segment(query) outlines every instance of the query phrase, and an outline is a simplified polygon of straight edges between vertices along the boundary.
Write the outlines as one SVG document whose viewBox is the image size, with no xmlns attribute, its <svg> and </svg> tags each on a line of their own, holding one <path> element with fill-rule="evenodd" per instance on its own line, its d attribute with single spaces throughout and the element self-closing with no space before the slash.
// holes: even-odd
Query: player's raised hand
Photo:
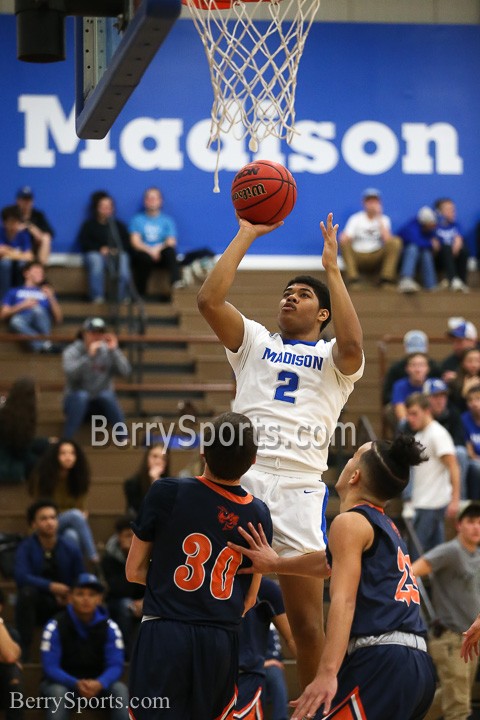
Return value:
<svg viewBox="0 0 480 720">
<path fill-rule="evenodd" d="M 285 223 L 282 221 L 269 225 L 265 224 L 254 224 L 240 217 L 236 214 L 239 223 L 240 229 L 246 232 L 250 233 L 256 238 L 269 233 L 283 225 Z"/>
<path fill-rule="evenodd" d="M 337 238 L 338 224 L 333 225 L 333 213 L 328 213 L 326 226 L 322 220 L 320 223 L 320 228 L 323 236 L 324 246 L 322 256 L 322 262 L 323 266 L 326 271 L 330 269 L 338 267 L 338 247 Z"/>
<path fill-rule="evenodd" d="M 276 552 L 272 549 L 267 540 L 261 524 L 258 525 L 258 532 L 252 523 L 248 523 L 249 533 L 241 527 L 238 528 L 238 532 L 248 543 L 248 548 L 228 542 L 228 546 L 249 558 L 252 562 L 252 566 L 247 568 L 240 569 L 237 573 L 242 574 L 260 573 L 265 574 L 276 572 L 276 565 L 279 558 Z"/>
</svg>

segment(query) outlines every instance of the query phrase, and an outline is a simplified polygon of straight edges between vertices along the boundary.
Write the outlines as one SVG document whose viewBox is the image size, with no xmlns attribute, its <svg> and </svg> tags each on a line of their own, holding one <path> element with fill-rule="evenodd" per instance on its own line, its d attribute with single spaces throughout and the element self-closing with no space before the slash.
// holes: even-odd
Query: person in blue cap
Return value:
<svg viewBox="0 0 480 720">
<path fill-rule="evenodd" d="M 120 681 L 124 668 L 124 645 L 122 636 L 117 624 L 111 620 L 102 604 L 104 587 L 95 574 L 81 573 L 73 585 L 67 607 L 45 626 L 41 643 L 41 661 L 44 677 L 41 687 L 42 696 L 49 701 L 46 705 L 46 717 L 58 720 L 66 720 L 74 708 L 78 713 L 81 708 L 110 710 L 110 720 L 128 720 L 128 693 L 126 685 Z"/>
</svg>

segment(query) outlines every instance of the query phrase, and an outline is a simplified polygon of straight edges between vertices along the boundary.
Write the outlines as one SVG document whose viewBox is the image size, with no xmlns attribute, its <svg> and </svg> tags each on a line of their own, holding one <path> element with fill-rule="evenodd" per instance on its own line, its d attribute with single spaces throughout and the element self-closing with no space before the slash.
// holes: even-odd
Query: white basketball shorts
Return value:
<svg viewBox="0 0 480 720">
<path fill-rule="evenodd" d="M 272 546 L 279 555 L 285 557 L 308 553 L 326 549 L 326 520 L 325 515 L 328 498 L 328 488 L 315 474 L 298 473 L 294 476 L 280 475 L 264 471 L 253 465 L 241 480 L 241 485 L 253 495 L 265 502 L 271 513 L 273 525 L 273 539 Z"/>
</svg>

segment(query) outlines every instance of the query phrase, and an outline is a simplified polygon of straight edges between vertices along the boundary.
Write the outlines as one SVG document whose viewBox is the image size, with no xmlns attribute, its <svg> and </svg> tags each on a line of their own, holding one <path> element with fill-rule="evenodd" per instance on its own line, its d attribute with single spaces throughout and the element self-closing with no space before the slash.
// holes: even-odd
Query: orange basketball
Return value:
<svg viewBox="0 0 480 720">
<path fill-rule="evenodd" d="M 297 189 L 295 180 L 289 170 L 280 164 L 269 160 L 256 160 L 244 166 L 236 175 L 233 181 L 231 191 L 232 202 L 239 217 L 244 219 L 254 224 L 273 224 L 284 219 L 292 210 L 295 204 L 297 196 Z"/>
</svg>

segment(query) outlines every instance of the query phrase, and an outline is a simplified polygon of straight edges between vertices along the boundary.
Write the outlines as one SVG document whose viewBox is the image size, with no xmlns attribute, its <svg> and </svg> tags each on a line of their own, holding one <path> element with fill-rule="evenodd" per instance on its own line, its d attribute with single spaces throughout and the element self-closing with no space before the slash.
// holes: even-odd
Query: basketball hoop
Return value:
<svg viewBox="0 0 480 720">
<path fill-rule="evenodd" d="M 249 137 L 249 150 L 256 152 L 260 141 L 271 136 L 291 142 L 295 131 L 295 95 L 298 67 L 312 22 L 320 4 L 319 0 L 181 0 L 187 7 L 202 41 L 208 60 L 213 93 L 209 147 L 216 143 L 217 160 L 216 164 L 214 192 L 219 192 L 218 177 L 221 135 L 232 132 L 238 140 Z M 265 20 L 265 26 L 256 23 Z"/>
</svg>

